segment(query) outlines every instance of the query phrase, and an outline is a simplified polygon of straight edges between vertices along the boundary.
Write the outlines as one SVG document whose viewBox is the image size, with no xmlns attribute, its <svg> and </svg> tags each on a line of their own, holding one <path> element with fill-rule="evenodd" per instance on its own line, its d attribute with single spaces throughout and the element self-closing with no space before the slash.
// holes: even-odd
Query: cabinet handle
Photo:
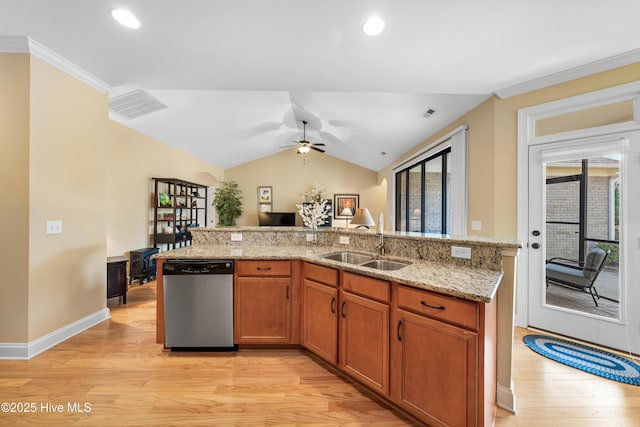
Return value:
<svg viewBox="0 0 640 427">
<path fill-rule="evenodd" d="M 335 306 L 336 298 L 334 297 L 332 297 L 330 308 L 331 309 L 331 313 L 333 314 L 337 313 L 335 311 Z"/>
<path fill-rule="evenodd" d="M 402 341 L 401 330 L 402 321 L 401 318 L 398 322 L 397 327 L 397 335 L 398 341 Z"/>
<path fill-rule="evenodd" d="M 440 310 L 444 310 L 447 308 L 444 306 L 434 306 L 430 305 L 423 301 L 421 301 L 421 305 L 422 305 L 429 308 Z"/>
<path fill-rule="evenodd" d="M 270 271 L 271 269 L 271 267 L 257 267 L 257 270 L 260 271 Z"/>
<path fill-rule="evenodd" d="M 287 286 L 286 287 L 286 299 L 288 300 L 290 299 L 289 288 L 291 287 Z"/>
<path fill-rule="evenodd" d="M 343 302 L 341 306 L 341 314 L 343 318 L 347 318 L 346 317 L 344 310 L 345 309 L 346 301 L 343 301 Z"/>
</svg>

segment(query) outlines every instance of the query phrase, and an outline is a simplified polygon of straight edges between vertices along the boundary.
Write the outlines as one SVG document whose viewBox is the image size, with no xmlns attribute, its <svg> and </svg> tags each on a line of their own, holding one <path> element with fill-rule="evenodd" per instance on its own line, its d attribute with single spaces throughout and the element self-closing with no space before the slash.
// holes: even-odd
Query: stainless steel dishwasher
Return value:
<svg viewBox="0 0 640 427">
<path fill-rule="evenodd" d="M 183 260 L 169 259 L 163 265 L 164 316 L 165 320 L 165 345 L 173 350 L 189 349 L 218 350 L 236 350 L 233 339 L 233 280 L 234 264 L 233 260 Z"/>
</svg>

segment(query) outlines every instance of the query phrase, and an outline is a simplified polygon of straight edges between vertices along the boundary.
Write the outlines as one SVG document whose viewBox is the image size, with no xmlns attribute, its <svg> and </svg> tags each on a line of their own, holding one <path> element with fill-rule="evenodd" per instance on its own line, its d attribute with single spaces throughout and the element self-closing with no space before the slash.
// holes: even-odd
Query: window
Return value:
<svg viewBox="0 0 640 427">
<path fill-rule="evenodd" d="M 456 235 L 466 234 L 466 127 L 462 127 L 433 144 L 412 159 L 394 168 L 395 178 L 395 230 L 400 231 Z"/>
<path fill-rule="evenodd" d="M 396 203 L 396 230 L 418 232 L 442 234 L 450 234 L 450 190 L 451 168 L 450 155 L 451 149 L 450 147 L 414 165 L 396 173 L 396 182 L 399 187 L 396 193 L 397 198 Z"/>
</svg>

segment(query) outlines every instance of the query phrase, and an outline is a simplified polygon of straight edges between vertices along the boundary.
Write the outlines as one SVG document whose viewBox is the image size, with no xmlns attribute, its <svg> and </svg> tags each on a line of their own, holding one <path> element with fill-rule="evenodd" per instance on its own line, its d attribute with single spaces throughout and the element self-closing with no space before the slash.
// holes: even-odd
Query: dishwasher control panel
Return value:
<svg viewBox="0 0 640 427">
<path fill-rule="evenodd" d="M 189 275 L 193 274 L 198 275 L 223 274 L 233 274 L 234 270 L 234 260 L 167 260 L 163 265 L 163 275 Z"/>
</svg>

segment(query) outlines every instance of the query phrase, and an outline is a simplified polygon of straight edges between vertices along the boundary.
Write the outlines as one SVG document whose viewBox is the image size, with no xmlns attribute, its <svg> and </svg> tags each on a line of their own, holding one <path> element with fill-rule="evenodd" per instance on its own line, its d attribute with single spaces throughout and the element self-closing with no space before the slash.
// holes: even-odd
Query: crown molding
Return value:
<svg viewBox="0 0 640 427">
<path fill-rule="evenodd" d="M 616 68 L 635 63 L 640 62 L 640 48 L 576 67 L 563 71 L 532 80 L 495 91 L 496 96 L 503 99 L 519 95 L 558 84 L 566 82 Z"/>
<path fill-rule="evenodd" d="M 111 86 L 80 67 L 61 56 L 43 45 L 28 37 L 17 37 L 15 36 L 5 37 L 0 37 L 0 53 L 23 53 L 33 55 L 99 91 L 104 93 L 108 93 L 112 90 Z"/>
</svg>

